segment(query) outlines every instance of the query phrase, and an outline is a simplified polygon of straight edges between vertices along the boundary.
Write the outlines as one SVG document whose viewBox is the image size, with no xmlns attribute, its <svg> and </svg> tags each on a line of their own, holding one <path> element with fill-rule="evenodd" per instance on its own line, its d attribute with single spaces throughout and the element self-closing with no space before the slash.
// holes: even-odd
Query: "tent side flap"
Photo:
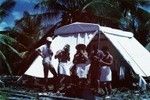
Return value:
<svg viewBox="0 0 150 100">
<path fill-rule="evenodd" d="M 133 36 L 132 38 L 117 36 L 112 34 L 104 33 L 106 37 L 110 40 L 115 47 L 120 53 L 123 57 L 129 64 L 133 69 L 136 73 L 142 76 L 150 76 L 150 60 L 149 62 L 150 58 L 150 53 L 136 40 Z"/>
</svg>

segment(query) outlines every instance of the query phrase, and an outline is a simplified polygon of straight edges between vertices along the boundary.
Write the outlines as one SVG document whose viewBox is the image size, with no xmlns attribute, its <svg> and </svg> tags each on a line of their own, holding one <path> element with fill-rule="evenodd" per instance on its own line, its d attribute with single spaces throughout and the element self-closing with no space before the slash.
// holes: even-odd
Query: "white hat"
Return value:
<svg viewBox="0 0 150 100">
<path fill-rule="evenodd" d="M 46 40 L 50 42 L 52 42 L 52 38 L 51 37 L 47 37 Z"/>
</svg>

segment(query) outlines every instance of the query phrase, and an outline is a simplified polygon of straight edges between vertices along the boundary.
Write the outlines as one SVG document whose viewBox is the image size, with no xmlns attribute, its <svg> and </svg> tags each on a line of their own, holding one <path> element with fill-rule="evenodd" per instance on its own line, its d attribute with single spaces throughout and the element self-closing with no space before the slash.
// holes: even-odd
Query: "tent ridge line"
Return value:
<svg viewBox="0 0 150 100">
<path fill-rule="evenodd" d="M 102 31 L 104 33 L 117 36 L 121 37 L 125 37 L 130 39 L 131 38 L 133 37 L 124 35 L 115 34 L 110 32 Z"/>
</svg>

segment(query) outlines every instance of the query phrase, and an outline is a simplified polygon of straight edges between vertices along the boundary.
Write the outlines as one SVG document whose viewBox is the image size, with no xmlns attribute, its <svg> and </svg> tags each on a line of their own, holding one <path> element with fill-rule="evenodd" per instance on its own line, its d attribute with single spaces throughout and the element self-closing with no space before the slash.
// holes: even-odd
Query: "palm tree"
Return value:
<svg viewBox="0 0 150 100">
<path fill-rule="evenodd" d="M 36 8 L 40 8 L 44 9 L 41 15 L 42 16 L 52 19 L 55 18 L 59 18 L 59 22 L 60 26 L 68 24 L 73 22 L 80 21 L 87 22 L 91 22 L 91 18 L 92 19 L 94 20 L 95 19 L 90 16 L 92 16 L 92 12 L 91 14 L 89 10 L 88 12 L 84 10 L 86 6 L 92 2 L 92 0 L 40 0 L 40 2 L 34 7 Z"/>
<path fill-rule="evenodd" d="M 8 55 L 9 55 L 8 52 L 12 54 L 16 54 L 19 58 L 20 54 L 19 53 L 14 47 L 17 42 L 16 40 L 4 34 L 3 33 L 2 31 L 0 34 L 0 55 L 1 67 L 4 67 L 2 68 L 7 70 L 5 71 L 10 74 L 12 74 L 12 69 L 10 65 L 10 64 L 11 59 L 9 62 L 8 58 L 9 60 Z M 3 19 L 7 16 L 8 16 L 13 7 L 15 6 L 16 2 L 13 0 L 7 0 L 3 1 L 0 5 L 0 21 L 1 23 Z"/>
<path fill-rule="evenodd" d="M 141 41 L 141 43 L 145 44 L 145 39 L 147 35 L 144 34 L 140 35 L 141 31 L 143 31 L 142 33 L 145 33 L 142 29 L 146 30 L 144 29 L 143 25 L 143 23 L 145 27 L 145 24 L 150 21 L 148 20 L 144 20 L 148 18 L 149 18 L 149 14 L 145 14 L 147 13 L 141 9 L 140 6 L 141 5 L 149 3 L 147 0 L 40 0 L 40 1 L 36 6 L 36 8 L 42 8 L 44 12 L 40 15 L 42 16 L 43 15 L 50 18 L 50 19 L 54 17 L 58 17 L 60 18 L 59 23 L 60 26 L 63 25 L 71 23 L 76 21 L 91 22 L 98 23 L 101 25 L 113 27 L 118 28 L 125 30 L 134 32 L 137 39 Z M 144 39 L 143 37 L 142 35 L 144 35 Z"/>
<path fill-rule="evenodd" d="M 9 36 L 6 35 L 2 33 L 0 35 L 0 58 L 2 62 L 3 62 L 1 67 L 3 67 L 2 69 L 4 70 L 2 71 L 5 75 L 7 73 L 12 75 L 13 74 L 13 70 L 12 67 L 13 69 L 12 65 L 13 67 L 13 62 L 19 60 L 17 59 L 21 59 L 21 54 L 19 52 L 19 48 L 23 46 L 14 39 Z M 18 49 L 16 47 L 17 45 Z"/>
<path fill-rule="evenodd" d="M 42 21 L 40 17 L 35 15 L 31 15 L 27 12 L 25 10 L 23 17 L 21 18 L 22 19 L 16 20 L 16 25 L 15 23 L 14 29 L 16 32 L 16 36 L 14 36 L 14 38 L 16 37 L 17 41 L 18 41 L 24 45 L 26 46 L 26 48 L 30 49 L 33 45 L 35 43 L 40 39 L 41 39 L 41 37 L 45 34 L 42 34 L 43 24 L 42 26 Z"/>
<path fill-rule="evenodd" d="M 40 0 L 40 2 L 34 7 L 37 8 L 41 8 L 44 12 L 39 16 L 44 16 L 45 19 L 45 16 L 51 19 L 55 17 L 56 18 L 60 18 L 59 23 L 60 26 L 68 24 L 74 22 L 78 21 L 85 22 L 100 23 L 101 25 L 105 25 L 113 27 L 118 27 L 120 17 L 121 17 L 122 12 L 120 9 L 120 4 L 115 0 Z"/>
<path fill-rule="evenodd" d="M 149 32 L 149 30 L 147 26 L 150 18 L 150 13 L 149 13 L 141 8 L 141 4 L 142 5 L 150 3 L 146 0 L 118 0 L 119 3 L 123 13 L 122 14 L 121 21 L 120 19 L 121 25 L 120 23 L 121 29 L 125 30 L 132 31 L 137 39 L 144 45 L 146 44 L 146 40 L 148 39 L 146 39 Z"/>
<path fill-rule="evenodd" d="M 13 0 L 6 0 L 3 2 L 2 3 L 0 6 L 0 21 L 1 23 L 3 19 L 8 15 L 9 15 L 10 12 L 15 5 L 17 3 Z"/>
<path fill-rule="evenodd" d="M 84 7 L 84 10 L 87 11 L 89 10 L 93 12 L 91 13 L 95 14 L 93 15 L 96 16 L 97 20 L 96 20 L 100 25 L 113 27 L 118 28 L 119 20 L 121 16 L 122 12 L 120 8 L 120 7 L 119 3 L 115 0 L 94 0 L 88 4 Z"/>
</svg>

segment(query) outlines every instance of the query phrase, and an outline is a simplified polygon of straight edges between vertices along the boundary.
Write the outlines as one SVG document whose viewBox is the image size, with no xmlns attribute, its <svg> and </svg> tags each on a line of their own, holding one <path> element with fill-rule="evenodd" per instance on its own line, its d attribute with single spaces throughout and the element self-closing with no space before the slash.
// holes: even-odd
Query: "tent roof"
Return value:
<svg viewBox="0 0 150 100">
<path fill-rule="evenodd" d="M 54 33 L 56 35 L 72 34 L 81 33 L 90 32 L 94 32 L 101 29 L 98 29 L 101 27 L 97 24 L 89 23 L 84 23 L 76 22 L 68 25 L 66 25 L 61 27 L 57 29 Z"/>
<path fill-rule="evenodd" d="M 108 33 L 106 34 L 110 34 L 126 37 L 133 37 L 133 33 L 124 31 L 118 29 L 114 29 L 107 27 L 103 27 L 98 24 L 88 23 L 78 22 L 73 23 L 68 25 L 63 26 L 59 28 L 55 31 L 54 32 L 55 35 L 74 34 L 80 33 L 91 32 L 100 31 Z"/>
<path fill-rule="evenodd" d="M 69 35 L 88 32 L 93 32 L 97 31 L 101 32 L 107 37 L 120 53 L 124 58 L 132 67 L 134 71 L 138 74 L 142 75 L 143 76 L 150 76 L 149 65 L 150 67 L 150 61 L 149 63 L 150 56 L 149 52 L 133 37 L 133 33 L 111 28 L 98 25 L 99 24 L 87 23 L 83 23 L 78 22 L 63 26 L 57 29 L 54 33 L 56 35 Z M 147 60 L 142 60 L 145 59 Z"/>
</svg>

